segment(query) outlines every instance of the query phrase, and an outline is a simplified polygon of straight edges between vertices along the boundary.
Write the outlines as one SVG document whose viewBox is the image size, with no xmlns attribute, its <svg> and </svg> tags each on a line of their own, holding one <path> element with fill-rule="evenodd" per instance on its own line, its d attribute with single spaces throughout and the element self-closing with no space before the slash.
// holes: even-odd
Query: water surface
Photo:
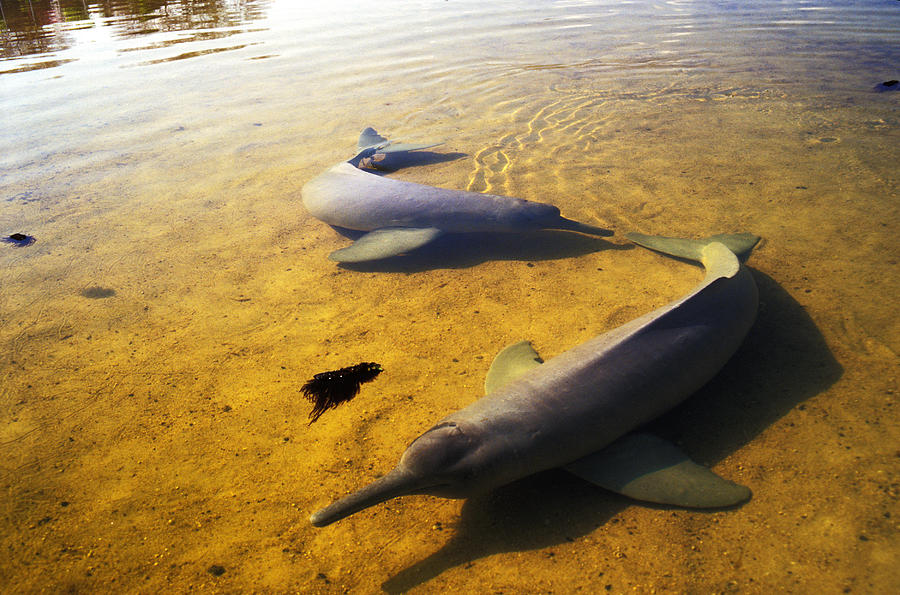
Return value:
<svg viewBox="0 0 900 595">
<path fill-rule="evenodd" d="M 3 2 L 0 78 L 0 235 L 31 234 L 31 246 L 0 243 L 0 460 L 3 559 L 0 582 L 13 591 L 223 591 L 722 592 L 887 592 L 898 580 L 897 484 L 898 220 L 898 91 L 876 92 L 878 83 L 900 78 L 900 4 L 893 2 L 398 2 Z M 680 296 L 702 276 L 697 268 L 628 246 L 621 234 L 628 231 L 686 236 L 749 230 L 766 238 L 749 261 L 762 295 L 758 322 L 740 351 L 717 379 L 655 428 L 722 475 L 752 487 L 754 498 L 736 511 L 701 512 L 640 506 L 558 473 L 544 474 L 465 502 L 420 497 L 395 500 L 318 531 L 306 522 L 311 512 L 390 469 L 407 443 L 441 417 L 479 398 L 489 362 L 504 345 L 528 338 L 546 358 Z M 373 267 L 340 268 L 325 257 L 350 241 L 304 213 L 298 192 L 304 182 L 352 153 L 359 132 L 368 125 L 402 140 L 444 140 L 438 152 L 461 155 L 390 175 L 437 186 L 506 194 L 556 204 L 566 216 L 617 230 L 610 242 L 568 234 L 470 238 Z M 309 426 L 299 387 L 314 373 L 372 360 L 386 370 L 353 401 Z"/>
</svg>

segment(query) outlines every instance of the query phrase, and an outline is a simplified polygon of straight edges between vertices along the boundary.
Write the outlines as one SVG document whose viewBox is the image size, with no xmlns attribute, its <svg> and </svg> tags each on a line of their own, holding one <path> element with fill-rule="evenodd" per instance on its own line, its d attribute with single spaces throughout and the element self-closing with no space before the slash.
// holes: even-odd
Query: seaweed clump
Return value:
<svg viewBox="0 0 900 595">
<path fill-rule="evenodd" d="M 372 362 L 364 362 L 356 365 L 317 374 L 310 380 L 304 384 L 301 390 L 305 397 L 315 405 L 309 415 L 311 424 L 318 420 L 325 411 L 332 409 L 352 399 L 358 394 L 361 384 L 374 380 L 383 370 L 380 364 Z"/>
</svg>

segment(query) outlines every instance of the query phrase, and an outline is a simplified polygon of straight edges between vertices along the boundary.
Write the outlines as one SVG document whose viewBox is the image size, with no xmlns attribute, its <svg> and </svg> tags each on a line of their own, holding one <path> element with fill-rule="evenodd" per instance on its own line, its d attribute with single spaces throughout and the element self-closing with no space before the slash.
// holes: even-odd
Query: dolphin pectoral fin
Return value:
<svg viewBox="0 0 900 595">
<path fill-rule="evenodd" d="M 351 246 L 331 252 L 328 258 L 334 261 L 349 263 L 371 261 L 399 255 L 420 247 L 432 241 L 442 234 L 442 231 L 436 228 L 385 228 L 372 231 L 362 236 Z"/>
<path fill-rule="evenodd" d="M 638 500 L 694 508 L 711 508 L 732 506 L 747 500 L 751 495 L 750 489 L 719 477 L 710 470 L 692 461 L 674 445 L 658 437 L 644 433 L 632 433 L 621 438 L 602 450 L 564 466 L 566 470 L 596 485 Z"/>
<path fill-rule="evenodd" d="M 540 365 L 543 361 L 528 341 L 520 341 L 505 348 L 496 356 L 486 376 L 485 383 L 485 395 L 490 393 L 520 376 L 531 369 Z"/>
</svg>

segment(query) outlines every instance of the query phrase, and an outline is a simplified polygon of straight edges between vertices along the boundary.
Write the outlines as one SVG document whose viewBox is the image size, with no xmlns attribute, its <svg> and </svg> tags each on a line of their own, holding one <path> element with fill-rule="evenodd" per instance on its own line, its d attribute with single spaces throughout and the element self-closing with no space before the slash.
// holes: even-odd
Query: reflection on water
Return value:
<svg viewBox="0 0 900 595">
<path fill-rule="evenodd" d="M 2 23 L 0 29 L 0 59 L 55 52 L 70 48 L 75 43 L 70 32 L 80 29 L 100 26 L 111 27 L 115 36 L 128 37 L 162 32 L 187 31 L 232 27 L 262 18 L 270 0 L 219 0 L 203 1 L 191 0 L 123 1 L 91 2 L 84 0 L 0 0 Z M 34 68 L 47 68 L 51 62 L 41 62 Z"/>
</svg>

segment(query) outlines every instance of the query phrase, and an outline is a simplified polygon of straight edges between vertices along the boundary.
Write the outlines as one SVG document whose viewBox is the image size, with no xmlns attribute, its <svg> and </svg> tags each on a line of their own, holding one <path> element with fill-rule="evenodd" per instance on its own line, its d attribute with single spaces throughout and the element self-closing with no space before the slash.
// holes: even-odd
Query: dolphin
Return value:
<svg viewBox="0 0 900 595">
<path fill-rule="evenodd" d="M 642 501 L 696 508 L 730 507 L 750 498 L 750 489 L 721 478 L 691 460 L 667 440 L 636 430 L 673 408 L 710 380 L 736 351 L 755 320 L 758 302 L 757 285 L 737 255 L 746 256 L 760 239 L 752 234 L 718 235 L 700 241 L 629 234 L 629 240 L 659 252 L 703 263 L 706 273 L 704 280 L 688 295 L 596 337 L 544 363 L 528 342 L 518 342 L 504 349 L 492 363 L 485 381 L 486 395 L 469 406 L 445 417 L 411 443 L 394 469 L 367 486 L 314 513 L 310 519 L 314 526 L 325 526 L 372 505 L 401 495 L 424 494 L 450 498 L 465 498 L 547 469 L 561 467 L 599 486 Z"/>
<path fill-rule="evenodd" d="M 525 232 L 546 229 L 567 230 L 598 236 L 610 236 L 614 232 L 563 218 L 556 206 L 503 196 L 440 188 L 383 177 L 365 170 L 376 166 L 380 158 L 391 153 L 406 153 L 435 146 L 440 143 L 422 144 L 393 143 L 369 127 L 361 133 L 354 158 L 336 165 L 305 184 L 301 191 L 304 206 L 311 215 L 328 224 L 340 228 L 365 232 L 353 245 L 333 252 L 328 256 L 331 260 L 348 263 L 371 261 L 402 254 L 425 245 L 445 233 L 486 232 Z"/>
</svg>

